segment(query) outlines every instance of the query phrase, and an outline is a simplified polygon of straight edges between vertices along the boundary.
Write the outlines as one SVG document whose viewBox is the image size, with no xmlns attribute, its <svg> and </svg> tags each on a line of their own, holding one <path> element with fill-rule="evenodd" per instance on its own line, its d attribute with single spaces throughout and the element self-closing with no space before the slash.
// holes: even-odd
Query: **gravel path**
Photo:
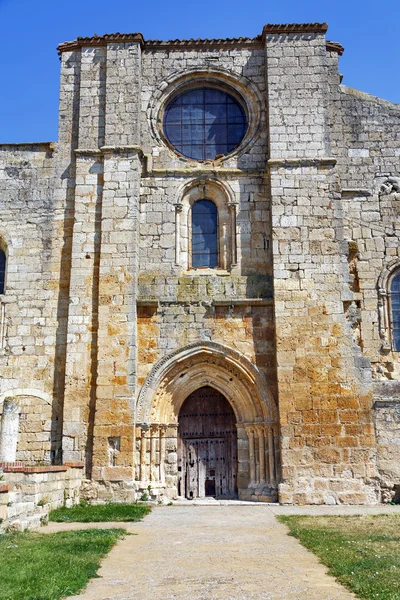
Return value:
<svg viewBox="0 0 400 600">
<path fill-rule="evenodd" d="M 71 600 L 270 600 L 348 600 L 356 598 L 336 582 L 314 556 L 301 546 L 294 538 L 287 536 L 285 527 L 276 521 L 274 513 L 286 511 L 268 506 L 230 506 L 171 506 L 157 507 L 140 523 L 122 525 L 131 533 L 116 545 L 104 561 L 98 573 L 99 577 L 90 581 L 85 592 Z M 60 526 L 53 524 L 54 530 L 61 530 Z M 81 528 L 89 525 L 77 524 Z M 95 524 L 99 528 L 105 524 Z"/>
</svg>

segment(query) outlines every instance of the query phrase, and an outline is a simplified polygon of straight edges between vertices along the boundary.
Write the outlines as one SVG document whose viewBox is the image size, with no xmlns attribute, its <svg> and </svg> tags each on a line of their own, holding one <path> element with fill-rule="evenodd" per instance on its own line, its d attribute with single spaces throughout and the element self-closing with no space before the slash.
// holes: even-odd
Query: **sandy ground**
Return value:
<svg viewBox="0 0 400 600">
<path fill-rule="evenodd" d="M 293 538 L 288 536 L 286 526 L 277 523 L 275 513 L 310 512 L 308 507 L 283 507 L 267 505 L 244 506 L 232 504 L 227 505 L 169 506 L 156 507 L 141 523 L 123 524 L 129 534 L 115 546 L 104 561 L 98 573 L 99 577 L 91 580 L 83 594 L 69 598 L 76 600 L 319 600 L 348 600 L 356 598 L 329 576 L 316 557 L 305 549 Z M 47 532 L 92 527 L 102 528 L 122 525 L 120 524 L 52 524 L 45 528 Z M 312 507 L 312 514 L 333 514 L 334 508 Z M 341 514 L 368 512 L 359 507 L 346 508 Z"/>
</svg>

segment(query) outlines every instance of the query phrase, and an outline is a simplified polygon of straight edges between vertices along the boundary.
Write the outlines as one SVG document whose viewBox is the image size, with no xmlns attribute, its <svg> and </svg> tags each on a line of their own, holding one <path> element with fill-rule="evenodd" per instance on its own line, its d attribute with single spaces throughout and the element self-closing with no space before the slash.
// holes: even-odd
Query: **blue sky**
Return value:
<svg viewBox="0 0 400 600">
<path fill-rule="evenodd" d="M 159 39 L 254 36 L 261 32 L 264 23 L 313 22 L 328 22 L 329 28 L 327 38 L 341 43 L 346 49 L 340 61 L 340 71 L 345 75 L 342 83 L 400 104 L 400 0 L 263 0 L 200 0 L 112 0 L 0 0 L 0 142 L 53 141 L 57 139 L 57 122 L 59 79 L 59 62 L 56 50 L 58 43 L 84 36 L 116 32 L 142 32 L 146 39 Z"/>
</svg>

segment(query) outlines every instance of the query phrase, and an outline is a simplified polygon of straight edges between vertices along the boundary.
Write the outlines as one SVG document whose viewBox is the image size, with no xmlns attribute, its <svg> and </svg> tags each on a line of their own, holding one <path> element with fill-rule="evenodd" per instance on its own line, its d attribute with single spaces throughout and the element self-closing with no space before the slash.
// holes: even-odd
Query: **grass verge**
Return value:
<svg viewBox="0 0 400 600">
<path fill-rule="evenodd" d="M 0 536 L 0 600 L 55 600 L 78 593 L 87 583 L 90 578 L 95 577 L 100 564 L 100 559 L 106 555 L 120 536 L 127 533 L 122 529 L 114 529 L 102 530 L 89 530 L 71 531 L 53 534 L 19 533 Z"/>
<path fill-rule="evenodd" d="M 60 522 L 82 522 L 86 523 L 93 522 L 130 522 L 139 521 L 152 510 L 149 506 L 142 504 L 126 504 L 110 503 L 102 505 L 90 505 L 82 503 L 78 505 L 70 508 L 61 508 L 54 510 L 49 513 L 49 521 Z"/>
<path fill-rule="evenodd" d="M 361 599 L 374 600 L 400 600 L 400 555 L 399 551 L 400 535 L 400 515 L 366 515 L 364 516 L 345 516 L 319 517 L 297 516 L 279 516 L 278 520 L 289 527 L 291 535 L 297 538 L 307 548 L 319 557 L 321 561 L 338 580 Z"/>
</svg>

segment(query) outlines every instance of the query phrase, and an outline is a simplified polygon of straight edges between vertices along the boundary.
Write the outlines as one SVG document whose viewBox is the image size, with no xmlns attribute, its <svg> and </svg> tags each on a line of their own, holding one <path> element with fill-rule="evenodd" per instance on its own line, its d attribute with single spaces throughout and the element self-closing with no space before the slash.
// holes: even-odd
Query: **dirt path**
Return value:
<svg viewBox="0 0 400 600">
<path fill-rule="evenodd" d="M 264 506 L 182 506 L 156 507 L 143 522 L 127 526 L 127 530 L 133 533 L 118 543 L 104 561 L 96 579 L 91 580 L 85 592 L 71 600 L 277 600 L 349 600 L 355 598 L 325 573 L 327 569 L 318 563 L 317 558 L 306 550 L 293 538 L 286 535 L 286 527 L 277 522 L 270 507 Z"/>
</svg>

